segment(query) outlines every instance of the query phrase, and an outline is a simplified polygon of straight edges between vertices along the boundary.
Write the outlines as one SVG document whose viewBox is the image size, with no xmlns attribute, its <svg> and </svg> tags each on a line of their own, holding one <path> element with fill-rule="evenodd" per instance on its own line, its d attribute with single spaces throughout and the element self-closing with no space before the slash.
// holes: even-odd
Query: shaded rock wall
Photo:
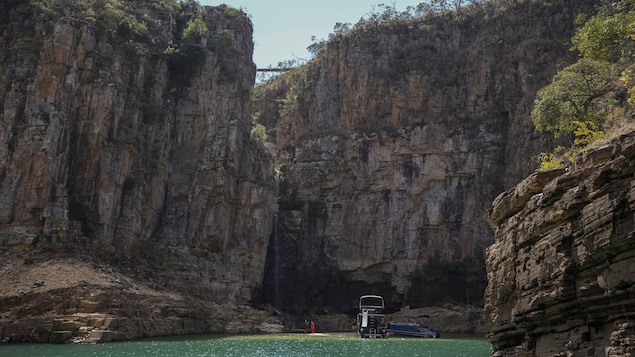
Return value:
<svg viewBox="0 0 635 357">
<path fill-rule="evenodd" d="M 243 12 L 226 7 L 200 7 L 174 1 L 122 2 L 82 1 L 57 2 L 10 2 L 0 16 L 0 158 L 0 249 L 29 250 L 97 256 L 126 269 L 131 277 L 214 301 L 248 303 L 261 284 L 274 204 L 273 166 L 270 154 L 259 144 L 250 140 L 251 112 L 249 97 L 255 76 L 251 23 Z M 185 29 L 195 17 L 204 21 L 208 31 L 185 39 Z"/>
<path fill-rule="evenodd" d="M 495 243 L 487 250 L 488 283 L 485 310 L 488 323 L 488 338 L 492 343 L 495 356 L 626 356 L 634 351 L 633 343 L 635 320 L 635 201 L 634 190 L 635 134 L 631 133 L 622 137 L 614 143 L 592 151 L 567 170 L 534 174 L 512 189 L 500 195 L 494 202 L 490 215 L 492 225 L 496 227 Z"/>
<path fill-rule="evenodd" d="M 273 291 L 284 308 L 325 306 L 332 310 L 354 310 L 357 296 L 370 292 L 383 294 L 392 309 L 406 305 L 419 306 L 445 300 L 480 304 L 485 285 L 484 250 L 493 240 L 493 232 L 487 224 L 487 208 L 496 195 L 536 169 L 532 157 L 553 143 L 534 131 L 529 112 L 536 90 L 546 84 L 558 68 L 574 58 L 567 44 L 574 30 L 576 16 L 594 1 L 522 2 L 504 11 L 489 3 L 467 8 L 460 12 L 413 21 L 396 21 L 384 26 L 369 22 L 344 35 L 336 35 L 316 59 L 300 70 L 285 74 L 263 87 L 258 107 L 259 120 L 269 128 L 280 152 L 279 163 L 285 174 L 280 186 L 277 238 L 280 259 L 279 274 L 269 270 L 265 298 L 273 301 Z M 442 270 L 452 265 L 474 272 L 449 275 Z M 441 275 L 427 274 L 434 269 Z"/>
</svg>

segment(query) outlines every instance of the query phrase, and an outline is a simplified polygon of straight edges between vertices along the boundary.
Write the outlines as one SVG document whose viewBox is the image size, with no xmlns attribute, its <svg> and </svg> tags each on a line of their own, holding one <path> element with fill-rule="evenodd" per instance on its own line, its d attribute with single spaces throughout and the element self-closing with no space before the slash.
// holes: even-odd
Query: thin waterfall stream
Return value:
<svg viewBox="0 0 635 357">
<path fill-rule="evenodd" d="M 272 220 L 272 228 L 269 240 L 269 245 L 267 251 L 263 281 L 262 301 L 268 304 L 275 309 L 277 314 L 281 315 L 282 304 L 280 291 L 281 287 L 280 276 L 280 259 L 281 254 L 280 239 L 280 216 L 275 208 Z M 276 170 L 275 178 L 276 202 L 279 197 L 280 183 L 280 173 Z"/>
</svg>

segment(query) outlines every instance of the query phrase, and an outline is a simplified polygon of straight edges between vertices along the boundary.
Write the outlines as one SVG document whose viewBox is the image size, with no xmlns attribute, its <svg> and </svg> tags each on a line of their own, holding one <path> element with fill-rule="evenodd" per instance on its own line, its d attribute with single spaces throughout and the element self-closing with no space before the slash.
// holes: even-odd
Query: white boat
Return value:
<svg viewBox="0 0 635 357">
<path fill-rule="evenodd" d="M 383 297 L 378 295 L 362 295 L 359 300 L 359 312 L 357 316 L 357 331 L 361 338 L 385 338 L 387 333 L 385 326 L 384 303 Z"/>
</svg>

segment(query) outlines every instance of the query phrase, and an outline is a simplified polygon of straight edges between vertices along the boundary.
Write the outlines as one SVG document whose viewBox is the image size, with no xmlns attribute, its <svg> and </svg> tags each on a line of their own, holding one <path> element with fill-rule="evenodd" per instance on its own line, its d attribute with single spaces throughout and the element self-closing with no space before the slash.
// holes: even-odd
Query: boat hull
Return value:
<svg viewBox="0 0 635 357">
<path fill-rule="evenodd" d="M 439 333 L 426 327 L 422 327 L 410 324 L 389 324 L 386 330 L 389 333 L 394 336 L 412 337 L 425 338 L 437 338 Z"/>
</svg>

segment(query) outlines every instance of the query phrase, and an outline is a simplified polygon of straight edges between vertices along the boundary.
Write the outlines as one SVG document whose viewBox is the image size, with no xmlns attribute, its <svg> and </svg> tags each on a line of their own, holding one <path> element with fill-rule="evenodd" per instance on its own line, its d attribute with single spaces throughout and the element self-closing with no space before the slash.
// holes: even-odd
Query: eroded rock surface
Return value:
<svg viewBox="0 0 635 357">
<path fill-rule="evenodd" d="M 216 330 L 203 316 L 218 315 L 214 304 L 249 305 L 260 288 L 275 202 L 272 157 L 262 144 L 250 139 L 251 113 L 249 94 L 255 79 L 251 22 L 245 13 L 225 6 L 200 8 L 195 2 L 160 1 L 7 1 L 0 4 L 0 222 L 0 251 L 31 253 L 30 260 L 39 261 L 41 257 L 86 256 L 119 268 L 133 285 L 148 286 L 152 293 L 138 293 L 126 288 L 85 278 L 86 283 L 48 291 L 49 281 L 35 276 L 30 284 L 43 280 L 42 286 L 5 296 L 4 308 L 34 304 L 34 309 L 11 310 L 0 339 L 66 341 L 68 332 L 52 335 L 46 331 L 73 331 L 77 328 L 42 328 L 42 334 L 17 328 L 23 324 L 35 326 L 49 306 L 51 317 L 44 326 L 74 319 L 75 314 L 97 313 L 116 322 L 118 333 L 102 339 L 123 339 L 165 333 Z M 152 312 L 153 301 L 166 308 L 157 315 Z"/>
<path fill-rule="evenodd" d="M 548 172 L 532 175 L 515 188 L 499 195 L 490 212 L 491 224 L 496 227 L 496 242 L 487 250 L 488 287 L 486 291 L 486 318 L 488 322 L 488 336 L 493 345 L 496 356 L 627 356 L 634 352 L 635 290 L 635 133 L 622 136 L 618 141 L 595 150 L 581 158 L 565 172 Z"/>
<path fill-rule="evenodd" d="M 277 317 L 266 311 L 261 311 L 228 302 L 222 303 L 213 303 L 182 292 L 167 291 L 161 287 L 144 285 L 108 265 L 75 258 L 59 258 L 43 256 L 34 261 L 29 255 L 5 254 L 0 272 L 0 283 L 4 287 L 0 292 L 0 336 L 3 342 L 93 343 L 135 339 L 149 337 L 204 333 L 244 333 L 279 332 L 285 328 Z"/>
<path fill-rule="evenodd" d="M 503 11 L 491 2 L 465 9 L 460 15 L 454 13 L 413 22 L 396 22 L 388 26 L 372 26 L 372 22 L 328 43 L 317 59 L 301 70 L 286 74 L 264 88 L 258 106 L 259 120 L 272 129 L 280 153 L 279 162 L 285 175 L 280 185 L 278 228 L 280 302 L 284 307 L 298 305 L 298 309 L 326 306 L 329 311 L 355 311 L 355 298 L 370 291 L 383 295 L 391 309 L 427 306 L 449 299 L 466 303 L 481 303 L 485 285 L 484 249 L 493 242 L 493 232 L 487 223 L 487 208 L 496 196 L 535 170 L 534 156 L 552 145 L 548 137 L 535 131 L 529 114 L 536 90 L 547 84 L 559 65 L 573 59 L 567 44 L 574 30 L 576 16 L 588 8 L 592 1 L 524 2 Z M 468 269 L 455 276 L 435 276 L 428 271 L 450 271 L 448 261 Z"/>
</svg>

